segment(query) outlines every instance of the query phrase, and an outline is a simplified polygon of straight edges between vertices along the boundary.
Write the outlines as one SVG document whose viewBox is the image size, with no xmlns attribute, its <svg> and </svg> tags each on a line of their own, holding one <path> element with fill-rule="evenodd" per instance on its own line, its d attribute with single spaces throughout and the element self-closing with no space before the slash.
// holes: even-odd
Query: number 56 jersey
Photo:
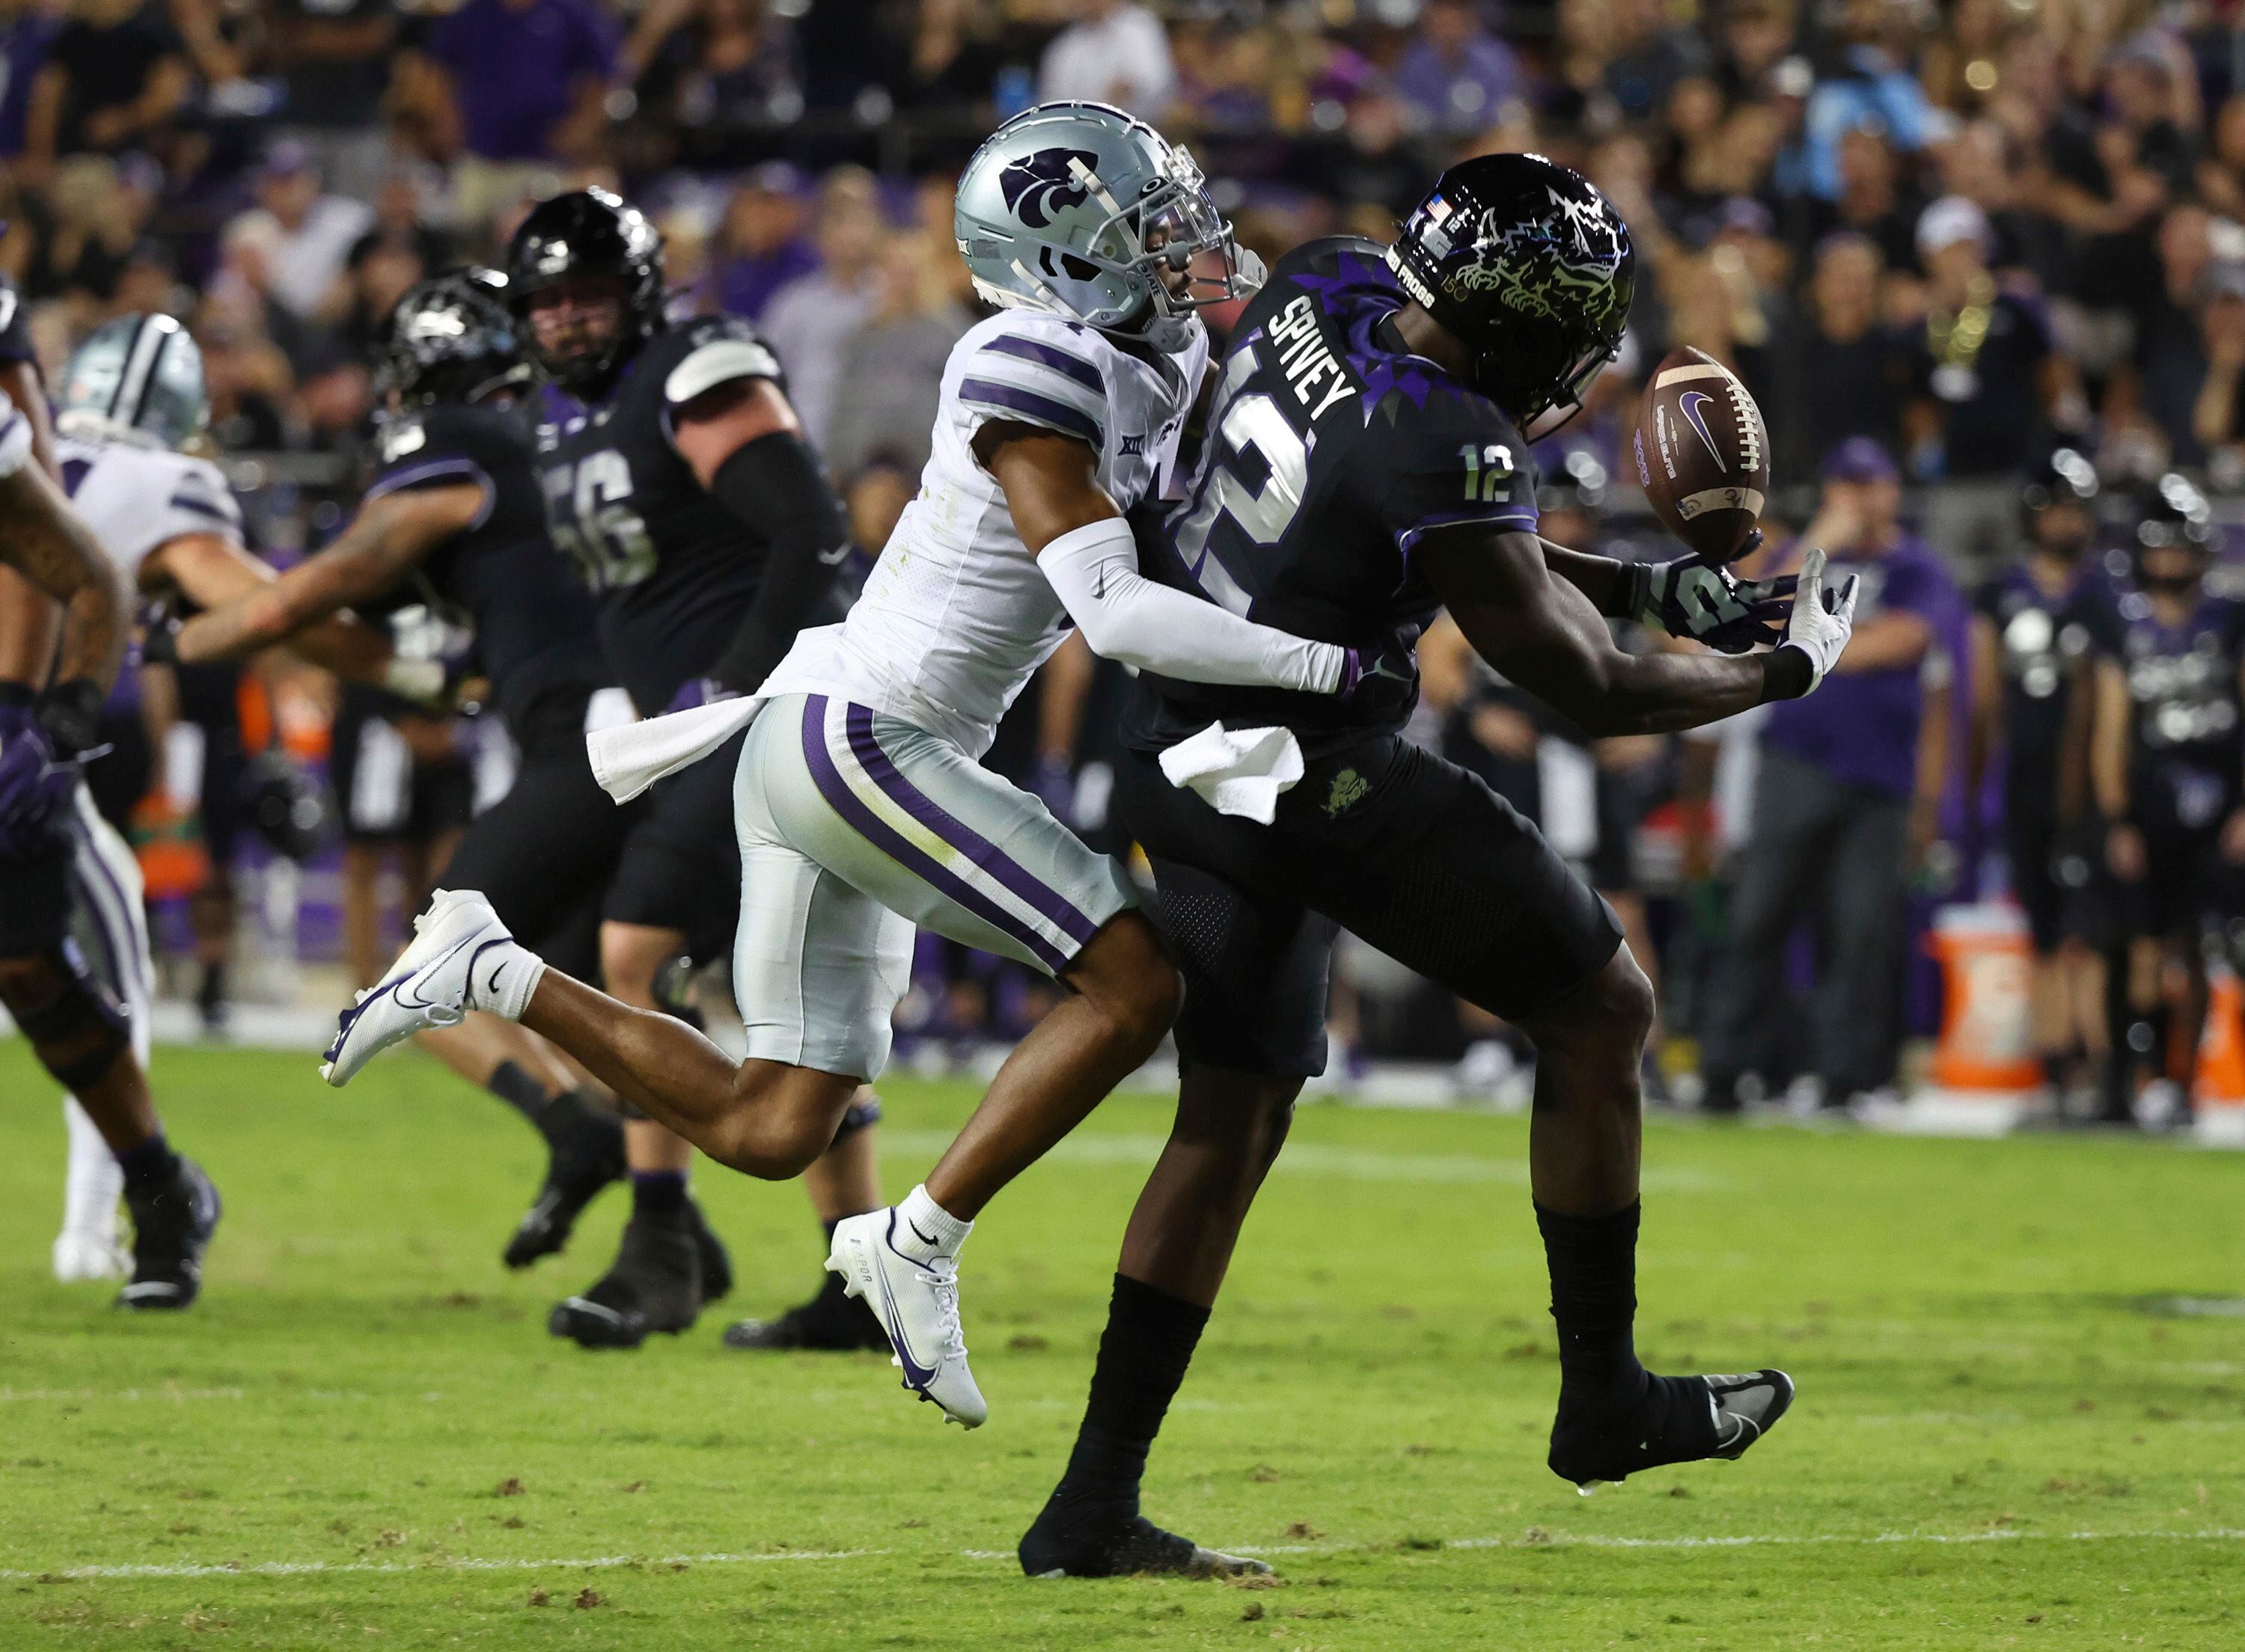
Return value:
<svg viewBox="0 0 2245 1652">
<path fill-rule="evenodd" d="M 1371 241 L 1340 237 L 1310 243 L 1282 260 L 1241 317 L 1220 364 L 1198 467 L 1181 501 L 1167 507 L 1157 544 L 1141 548 L 1145 574 L 1258 622 L 1302 636 L 1379 652 L 1383 668 L 1404 672 L 1412 641 L 1441 605 L 1413 560 L 1423 536 L 1455 524 L 1533 531 L 1536 524 L 1534 479 L 1524 442 L 1497 406 L 1402 343 L 1389 318 L 1410 302 Z M 1293 728 L 1312 755 L 1363 735 L 1400 728 L 1410 695 L 1339 697 L 1177 681 L 1145 674 L 1123 731 L 1134 747 L 1158 750 L 1219 719 L 1234 727 L 1278 724 Z"/>
</svg>

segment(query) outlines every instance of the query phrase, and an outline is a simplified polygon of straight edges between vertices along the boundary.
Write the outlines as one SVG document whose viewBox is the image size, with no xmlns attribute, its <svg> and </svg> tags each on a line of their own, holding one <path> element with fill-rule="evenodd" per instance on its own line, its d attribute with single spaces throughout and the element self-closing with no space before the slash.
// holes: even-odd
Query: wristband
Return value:
<svg viewBox="0 0 2245 1652">
<path fill-rule="evenodd" d="M 1652 565 L 1640 562 L 1629 562 L 1622 565 L 1616 572 L 1610 606 L 1604 611 L 1604 618 L 1641 621 L 1650 603 L 1652 571 Z"/>
<path fill-rule="evenodd" d="M 79 678 L 53 685 L 40 698 L 35 715 L 59 756 L 71 759 L 86 752 L 97 743 L 105 691 L 91 680 Z"/>
<path fill-rule="evenodd" d="M 443 701 L 446 686 L 446 670 L 442 661 L 432 660 L 411 660 L 392 657 L 383 667 L 380 686 L 394 694 L 424 705 L 435 706 Z"/>
<path fill-rule="evenodd" d="M 1806 650 L 1794 645 L 1780 645 L 1760 657 L 1763 669 L 1763 702 L 1801 698 L 1808 693 L 1815 680 L 1814 663 Z"/>
</svg>

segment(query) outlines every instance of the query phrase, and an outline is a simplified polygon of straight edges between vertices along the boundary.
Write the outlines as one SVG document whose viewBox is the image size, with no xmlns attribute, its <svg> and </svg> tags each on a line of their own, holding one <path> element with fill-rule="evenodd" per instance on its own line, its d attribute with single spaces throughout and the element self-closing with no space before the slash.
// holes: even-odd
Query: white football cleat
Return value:
<svg viewBox="0 0 2245 1652">
<path fill-rule="evenodd" d="M 939 1405 L 947 1419 L 971 1429 L 986 1421 L 988 1409 L 968 1365 L 959 1310 L 957 1273 L 952 1258 L 939 1256 L 926 1263 L 899 1252 L 891 1240 L 895 1223 L 904 1219 L 893 1207 L 843 1219 L 837 1226 L 826 1268 L 845 1280 L 845 1295 L 863 1300 L 879 1321 L 893 1350 L 892 1363 L 903 1371 L 903 1385 Z"/>
<path fill-rule="evenodd" d="M 458 1025 L 471 1006 L 471 974 L 478 960 L 493 946 L 511 946 L 512 938 L 480 892 L 434 890 L 429 908 L 416 918 L 416 937 L 377 985 L 359 994 L 356 1003 L 340 1016 L 337 1035 L 327 1050 L 321 1074 L 331 1086 L 343 1087 L 377 1052 L 419 1031 Z"/>
<path fill-rule="evenodd" d="M 130 1272 L 130 1263 L 114 1221 L 106 1233 L 72 1228 L 63 1229 L 51 1244 L 51 1267 L 56 1280 L 65 1283 L 125 1277 Z"/>
</svg>

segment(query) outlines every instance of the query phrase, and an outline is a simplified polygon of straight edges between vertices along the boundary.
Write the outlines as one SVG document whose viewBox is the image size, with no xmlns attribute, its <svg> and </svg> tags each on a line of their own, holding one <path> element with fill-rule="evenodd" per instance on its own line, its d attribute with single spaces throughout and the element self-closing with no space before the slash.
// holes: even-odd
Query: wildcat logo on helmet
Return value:
<svg viewBox="0 0 2245 1652">
<path fill-rule="evenodd" d="M 1058 211 L 1083 204 L 1089 199 L 1089 188 L 1077 180 L 1074 169 L 1079 162 L 1088 173 L 1099 158 L 1094 152 L 1075 149 L 1056 148 L 1041 150 L 1005 166 L 998 181 L 1007 204 L 1027 227 L 1038 229 L 1048 226 Z"/>
</svg>

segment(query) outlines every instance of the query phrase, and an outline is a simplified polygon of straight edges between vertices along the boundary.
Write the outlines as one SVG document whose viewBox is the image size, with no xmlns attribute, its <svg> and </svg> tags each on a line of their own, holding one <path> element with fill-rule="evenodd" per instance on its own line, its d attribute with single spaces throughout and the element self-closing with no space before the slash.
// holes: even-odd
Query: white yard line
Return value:
<svg viewBox="0 0 2245 1652">
<path fill-rule="evenodd" d="M 444 1557 L 417 1561 L 322 1561 L 191 1564 L 81 1564 L 36 1570 L 0 1568 L 0 1581 L 14 1581 L 204 1578 L 432 1572 L 562 1572 L 631 1568 L 653 1569 L 878 1558 L 894 1551 L 866 1549 L 516 1560 Z M 1958 1534 L 1893 1532 L 1871 1534 L 1754 1534 L 1652 1538 L 1556 1533 L 1532 1527 L 1521 1534 L 1441 1540 L 1439 1549 L 1551 1548 L 1685 1550 L 1761 1547 L 1949 1545 L 2042 1541 L 2082 1543 L 2158 1541 L 2234 1543 L 2245 1540 L 2245 1529 L 2034 1532 L 2000 1530 Z M 1391 1544 L 1227 1545 L 1230 1552 L 1261 1557 L 1389 1550 Z M 979 1561 L 1014 1561 L 1012 1551 L 966 1550 L 960 1556 Z"/>
</svg>

